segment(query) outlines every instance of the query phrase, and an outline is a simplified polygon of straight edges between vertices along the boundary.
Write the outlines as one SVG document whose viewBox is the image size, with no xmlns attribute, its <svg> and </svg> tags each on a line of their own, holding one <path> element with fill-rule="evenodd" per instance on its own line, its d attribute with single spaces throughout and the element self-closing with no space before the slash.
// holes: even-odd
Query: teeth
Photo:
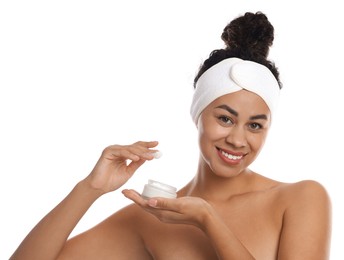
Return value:
<svg viewBox="0 0 344 260">
<path fill-rule="evenodd" d="M 237 156 L 229 154 L 223 151 L 220 152 L 226 157 L 232 160 L 238 160 L 242 158 L 244 156 Z"/>
</svg>

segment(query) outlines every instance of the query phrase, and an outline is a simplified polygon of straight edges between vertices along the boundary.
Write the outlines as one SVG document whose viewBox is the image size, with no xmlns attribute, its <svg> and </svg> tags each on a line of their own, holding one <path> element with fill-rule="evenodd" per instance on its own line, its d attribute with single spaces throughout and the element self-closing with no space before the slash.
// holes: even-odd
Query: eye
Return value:
<svg viewBox="0 0 344 260">
<path fill-rule="evenodd" d="M 256 131 L 262 129 L 263 128 L 261 124 L 257 123 L 251 123 L 250 125 L 249 123 L 249 128 L 252 130 Z"/>
<path fill-rule="evenodd" d="M 232 119 L 230 117 L 222 115 L 223 116 L 218 116 L 218 120 L 222 123 L 226 124 L 227 125 L 232 125 L 233 123 Z"/>
</svg>

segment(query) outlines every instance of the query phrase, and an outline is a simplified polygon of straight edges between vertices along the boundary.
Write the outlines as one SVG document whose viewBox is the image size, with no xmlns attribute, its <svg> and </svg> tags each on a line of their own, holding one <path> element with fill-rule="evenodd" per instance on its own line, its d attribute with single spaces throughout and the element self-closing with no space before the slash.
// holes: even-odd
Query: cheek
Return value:
<svg viewBox="0 0 344 260">
<path fill-rule="evenodd" d="M 199 124 L 198 130 L 199 140 L 208 141 L 213 141 L 226 137 L 227 134 L 228 136 L 228 131 L 226 128 L 222 127 L 218 124 L 215 122 L 210 122 L 212 123 L 203 124 Z"/>
<path fill-rule="evenodd" d="M 206 132 L 203 128 L 201 132 L 199 128 L 198 139 L 198 143 L 200 151 L 200 154 L 204 161 L 209 164 L 209 159 L 213 150 L 213 143 L 212 138 L 207 131 Z"/>
<path fill-rule="evenodd" d="M 229 131 L 214 122 L 211 123 L 203 124 L 199 124 L 198 131 L 198 141 L 201 152 L 206 162 L 208 160 L 207 159 L 210 155 L 214 153 L 215 145 L 218 141 L 226 137 Z"/>
<path fill-rule="evenodd" d="M 209 126 L 210 124 L 204 122 L 202 117 L 201 115 L 198 125 L 198 142 L 201 153 L 203 157 L 205 159 L 204 157 L 207 157 L 208 152 L 207 152 L 210 148 L 210 146 L 212 138 L 212 131 Z"/>
<path fill-rule="evenodd" d="M 250 146 L 252 151 L 258 152 L 263 148 L 266 138 L 267 134 L 265 133 L 258 136 L 256 135 L 252 135 L 248 137 L 248 142 Z"/>
</svg>

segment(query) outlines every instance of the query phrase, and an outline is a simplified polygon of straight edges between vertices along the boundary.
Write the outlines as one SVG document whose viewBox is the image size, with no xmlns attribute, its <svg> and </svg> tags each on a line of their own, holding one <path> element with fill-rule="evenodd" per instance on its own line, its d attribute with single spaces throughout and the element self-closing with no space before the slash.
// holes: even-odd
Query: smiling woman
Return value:
<svg viewBox="0 0 344 260">
<path fill-rule="evenodd" d="M 105 148 L 90 174 L 78 182 L 66 198 L 42 219 L 24 239 L 12 256 L 12 260 L 33 259 L 142 259 L 253 259 L 272 260 L 276 259 L 311 260 L 329 258 L 331 226 L 331 203 L 325 188 L 317 181 L 303 181 L 287 183 L 265 177 L 249 168 L 262 149 L 275 115 L 275 107 L 282 84 L 279 79 L 279 73 L 274 63 L 267 59 L 274 37 L 274 28 L 264 13 L 247 12 L 231 21 L 223 30 L 222 38 L 227 47 L 212 52 L 202 65 L 194 81 L 195 91 L 191 107 L 191 116 L 197 128 L 200 153 L 196 175 L 177 192 L 177 198 L 144 198 L 137 191 L 126 189 L 122 193 L 134 202 L 88 230 L 73 237 L 68 238 L 76 225 L 95 201 L 105 194 L 116 191 L 126 183 L 143 164 L 156 158 L 158 141 L 141 141 L 126 145 L 111 145 Z M 180 165 L 181 173 L 184 166 Z"/>
<path fill-rule="evenodd" d="M 219 97 L 207 106 L 201 114 L 198 126 L 199 136 L 199 143 L 202 151 L 204 151 L 203 158 L 206 158 L 214 153 L 213 149 L 218 150 L 221 159 L 225 162 L 222 170 L 213 168 L 212 165 L 215 167 L 221 165 L 217 160 L 217 156 L 214 157 L 215 162 L 211 164 L 211 161 L 206 160 L 209 166 L 211 167 L 214 174 L 219 174 L 223 172 L 224 176 L 230 175 L 232 169 L 234 174 L 240 174 L 252 163 L 259 153 L 263 146 L 270 126 L 270 111 L 263 99 L 251 92 L 244 90 L 239 91 Z M 226 164 L 236 165 L 236 168 L 228 168 Z M 209 153 L 205 152 L 209 149 Z M 238 169 L 240 166 L 241 170 Z"/>
</svg>

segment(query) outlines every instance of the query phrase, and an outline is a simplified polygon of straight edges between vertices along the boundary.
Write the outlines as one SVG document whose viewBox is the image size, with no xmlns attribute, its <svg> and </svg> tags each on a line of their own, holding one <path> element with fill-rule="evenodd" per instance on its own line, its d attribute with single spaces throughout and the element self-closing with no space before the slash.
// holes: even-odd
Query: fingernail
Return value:
<svg viewBox="0 0 344 260">
<path fill-rule="evenodd" d="M 157 202 L 159 202 L 155 199 L 151 199 L 148 201 L 148 205 L 152 207 L 156 207 L 157 206 Z"/>
</svg>

